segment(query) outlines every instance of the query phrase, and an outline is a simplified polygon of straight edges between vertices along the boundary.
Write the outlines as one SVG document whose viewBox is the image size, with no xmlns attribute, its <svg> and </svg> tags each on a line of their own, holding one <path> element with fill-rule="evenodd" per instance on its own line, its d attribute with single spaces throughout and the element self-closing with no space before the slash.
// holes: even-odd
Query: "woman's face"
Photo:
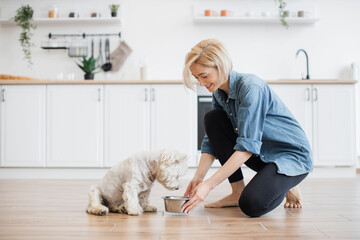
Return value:
<svg viewBox="0 0 360 240">
<path fill-rule="evenodd" d="M 202 86 L 206 87 L 209 92 L 213 92 L 217 90 L 218 88 L 222 89 L 225 91 L 228 89 L 227 82 L 226 80 L 221 81 L 219 78 L 219 73 L 217 69 L 218 68 L 211 67 L 207 67 L 203 65 L 197 63 L 193 63 L 190 68 L 190 70 L 192 74 L 197 80 L 200 84 Z"/>
</svg>

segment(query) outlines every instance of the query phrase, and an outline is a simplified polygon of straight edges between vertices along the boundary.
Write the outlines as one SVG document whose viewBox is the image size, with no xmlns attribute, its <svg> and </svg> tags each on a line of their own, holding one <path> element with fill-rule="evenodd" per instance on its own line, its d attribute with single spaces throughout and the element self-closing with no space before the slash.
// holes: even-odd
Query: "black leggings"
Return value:
<svg viewBox="0 0 360 240">
<path fill-rule="evenodd" d="M 243 191 L 239 200 L 240 209 L 247 215 L 253 217 L 258 217 L 271 211 L 281 204 L 289 189 L 290 189 L 299 184 L 308 174 L 308 173 L 296 176 L 286 176 L 277 172 L 277 166 L 273 163 L 266 163 L 260 160 L 259 156 L 252 155 L 245 163 L 248 167 L 257 172 L 257 173 L 246 186 Z M 234 132 L 233 127 L 227 115 L 224 111 L 216 110 L 212 110 L 206 114 L 204 120 L 205 130 L 211 146 L 216 158 L 220 161 L 221 165 L 224 165 L 225 163 L 235 151 L 233 148 L 236 143 L 237 134 Z M 230 183 L 231 183 L 243 180 L 243 175 L 240 167 L 228 179 Z"/>
</svg>

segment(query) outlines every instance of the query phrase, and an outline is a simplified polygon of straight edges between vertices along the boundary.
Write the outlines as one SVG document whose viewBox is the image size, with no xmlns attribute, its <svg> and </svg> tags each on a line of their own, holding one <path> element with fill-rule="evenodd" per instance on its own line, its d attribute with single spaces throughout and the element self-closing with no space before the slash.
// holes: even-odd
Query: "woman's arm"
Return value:
<svg viewBox="0 0 360 240">
<path fill-rule="evenodd" d="M 192 195 L 193 191 L 197 185 L 201 183 L 205 177 L 215 158 L 213 155 L 206 153 L 202 153 L 200 158 L 200 162 L 198 166 L 197 170 L 193 178 L 189 184 L 184 195 L 185 196 L 187 196 Z"/>
<path fill-rule="evenodd" d="M 231 175 L 247 161 L 251 157 L 252 153 L 239 151 L 235 151 L 226 163 L 212 176 L 207 180 L 197 185 L 197 186 L 190 195 L 190 200 L 184 204 L 182 208 L 184 213 L 189 213 L 203 201 L 204 201 L 210 191 L 227 178 Z"/>
<path fill-rule="evenodd" d="M 203 180 L 205 178 L 206 174 L 213 163 L 215 158 L 213 155 L 206 153 L 202 153 L 201 155 L 199 164 L 196 172 L 194 176 L 195 177 L 197 177 Z"/>
</svg>

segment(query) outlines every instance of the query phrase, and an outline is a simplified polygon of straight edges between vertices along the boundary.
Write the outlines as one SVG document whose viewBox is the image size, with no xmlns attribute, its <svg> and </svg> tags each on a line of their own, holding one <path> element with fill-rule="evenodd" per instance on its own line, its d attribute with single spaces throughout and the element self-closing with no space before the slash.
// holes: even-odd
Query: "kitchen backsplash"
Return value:
<svg viewBox="0 0 360 240">
<path fill-rule="evenodd" d="M 285 78 L 300 79 L 302 73 L 306 72 L 303 56 L 295 57 L 296 51 L 300 48 L 307 49 L 312 79 L 351 79 L 351 63 L 360 61 L 360 32 L 353 31 L 360 20 L 358 12 L 360 1 L 312 0 L 287 0 L 289 9 L 296 4 L 317 9 L 318 22 L 314 24 L 291 24 L 287 30 L 278 23 L 224 23 L 202 24 L 194 23 L 194 7 L 210 5 L 222 9 L 222 4 L 227 7 L 236 4 L 239 10 L 243 6 L 253 12 L 270 11 L 278 11 L 273 0 L 252 1 L 248 0 L 235 1 L 171 0 L 94 1 L 71 1 L 67 0 L 61 1 L 46 0 L 26 1 L 15 0 L 11 1 L 0 0 L 1 19 L 7 19 L 15 15 L 15 10 L 22 4 L 28 3 L 35 9 L 34 18 L 47 18 L 49 10 L 55 5 L 59 12 L 60 17 L 67 17 L 70 12 L 77 12 L 80 17 L 89 17 L 94 12 L 100 13 L 102 17 L 110 17 L 109 4 L 116 3 L 120 4 L 120 23 L 56 23 L 40 22 L 34 33 L 33 40 L 36 45 L 32 51 L 34 66 L 28 68 L 18 41 L 20 29 L 13 24 L 0 23 L 0 43 L 2 55 L 0 59 L 0 73 L 27 76 L 45 79 L 55 79 L 62 75 L 64 79 L 83 79 L 83 72 L 76 66 L 74 58 L 69 58 L 66 50 L 45 50 L 40 48 L 42 40 L 46 40 L 49 33 L 92 33 L 121 32 L 122 40 L 126 41 L 133 51 L 120 70 L 116 72 L 96 74 L 96 79 L 136 80 L 140 79 L 140 68 L 146 65 L 148 79 L 163 80 L 181 79 L 185 54 L 199 41 L 206 38 L 217 38 L 225 43 L 233 59 L 234 67 L 238 71 L 255 73 L 268 80 Z M 110 50 L 113 51 L 119 44 L 120 39 L 112 37 L 110 41 Z M 94 39 L 98 44 L 99 38 Z"/>
</svg>

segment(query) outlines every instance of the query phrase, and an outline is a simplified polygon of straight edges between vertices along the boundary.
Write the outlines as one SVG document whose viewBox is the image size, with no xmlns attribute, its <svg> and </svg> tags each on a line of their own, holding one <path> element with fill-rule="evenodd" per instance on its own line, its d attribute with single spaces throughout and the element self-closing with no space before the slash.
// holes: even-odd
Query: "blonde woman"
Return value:
<svg viewBox="0 0 360 240">
<path fill-rule="evenodd" d="M 285 105 L 269 87 L 266 82 L 255 75 L 240 73 L 232 70 L 232 61 L 223 44 L 215 39 L 208 39 L 200 42 L 186 55 L 184 71 L 184 83 L 187 88 L 194 89 L 194 84 L 198 83 L 213 94 L 212 110 L 205 115 L 204 122 L 206 134 L 201 145 L 201 156 L 199 166 L 184 195 L 190 197 L 189 201 L 183 205 L 183 211 L 188 214 L 206 198 L 210 191 L 228 177 L 232 190 L 231 194 L 213 203 L 208 204 L 204 207 L 227 207 L 238 206 L 247 215 L 253 217 L 259 217 L 275 209 L 286 198 L 285 207 L 301 208 L 300 193 L 296 186 L 313 170 L 310 145 L 302 128 Z M 250 182 L 245 186 L 241 169 L 242 164 L 257 172 Z M 219 160 L 222 167 L 204 182 L 204 178 L 215 158 Z"/>
</svg>

